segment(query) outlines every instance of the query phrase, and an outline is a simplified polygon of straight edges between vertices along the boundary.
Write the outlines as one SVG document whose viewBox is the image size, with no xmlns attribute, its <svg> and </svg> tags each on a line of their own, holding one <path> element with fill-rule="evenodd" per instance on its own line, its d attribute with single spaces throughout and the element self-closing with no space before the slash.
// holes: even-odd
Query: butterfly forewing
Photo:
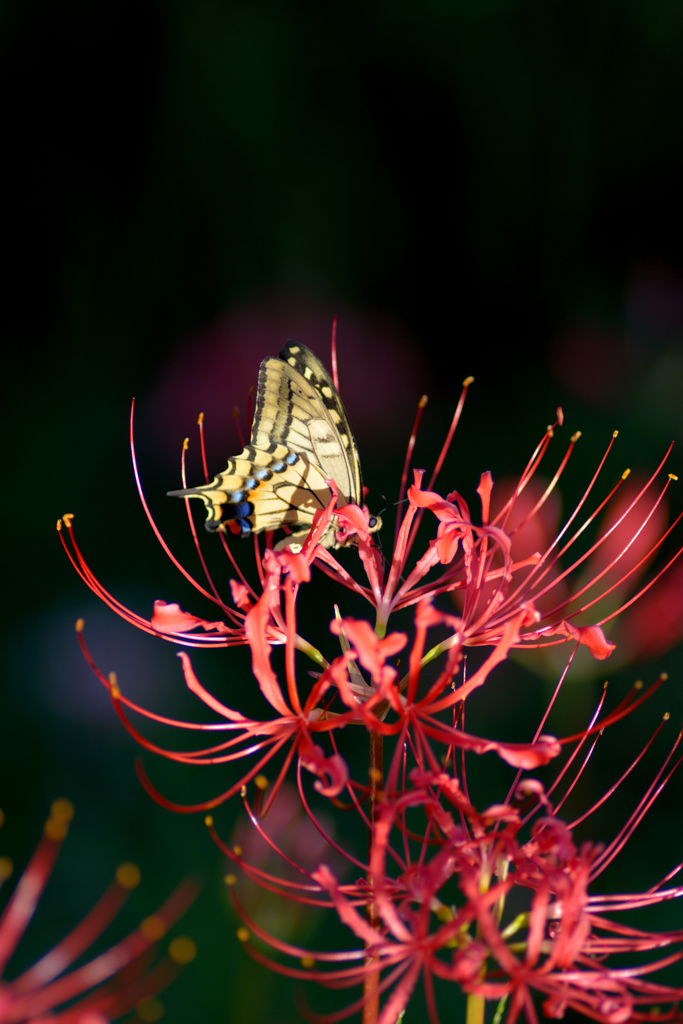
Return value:
<svg viewBox="0 0 683 1024">
<path fill-rule="evenodd" d="M 348 501 L 360 504 L 362 500 L 362 484 L 358 451 L 343 403 L 330 375 L 323 364 L 307 347 L 291 341 L 280 351 L 280 359 L 293 368 L 314 390 L 327 415 L 319 418 L 332 425 L 332 439 L 320 437 L 315 451 L 321 459 L 321 467 L 327 470 L 327 476 L 335 480 Z M 340 471 L 342 461 L 349 482 L 348 489 L 344 488 Z"/>
</svg>

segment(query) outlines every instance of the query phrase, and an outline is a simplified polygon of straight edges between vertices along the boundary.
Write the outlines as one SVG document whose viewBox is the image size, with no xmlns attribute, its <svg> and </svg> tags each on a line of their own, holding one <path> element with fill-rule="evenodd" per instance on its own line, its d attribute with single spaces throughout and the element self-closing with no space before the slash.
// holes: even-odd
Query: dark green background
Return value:
<svg viewBox="0 0 683 1024">
<path fill-rule="evenodd" d="M 166 562 L 138 508 L 126 446 L 130 397 L 139 401 L 138 444 L 149 499 L 167 535 L 193 568 L 181 507 L 163 497 L 177 483 L 180 442 L 205 410 L 213 471 L 238 447 L 229 414 L 254 382 L 259 361 L 293 335 L 327 358 L 331 317 L 338 313 L 341 386 L 358 438 L 372 504 L 394 499 L 415 403 L 424 390 L 431 394 L 416 461 L 431 466 L 465 374 L 478 378 L 442 485 L 472 495 L 480 471 L 519 472 L 558 404 L 584 436 L 568 491 L 577 494 L 615 427 L 622 431 L 617 466 L 649 467 L 683 431 L 683 267 L 680 193 L 683 167 L 683 6 L 659 0 L 555 3 L 490 0 L 408 3 L 37 2 L 5 3 L 0 18 L 2 65 L 3 212 L 2 397 L 5 490 L 3 540 L 5 679 L 0 697 L 2 851 L 25 861 L 53 797 L 66 794 L 78 805 L 76 823 L 24 955 L 28 959 L 82 916 L 122 858 L 139 861 L 145 881 L 129 921 L 147 912 L 191 869 L 205 877 L 205 893 L 182 927 L 197 939 L 200 957 L 165 996 L 168 1022 L 298 1020 L 290 985 L 269 978 L 240 951 L 219 882 L 225 868 L 198 818 L 175 817 L 149 802 L 132 775 L 133 748 L 79 657 L 72 626 L 80 614 L 101 667 L 118 671 L 123 690 L 157 710 L 193 716 L 171 646 L 142 637 L 98 605 L 68 567 L 53 529 L 58 515 L 73 512 L 80 542 L 97 574 L 116 595 L 145 614 L 158 596 L 212 617 Z M 682 857 L 681 835 L 664 825 L 681 802 L 678 778 L 635 838 L 613 885 L 647 887 Z M 473 707 L 472 721 L 495 736 L 531 734 L 547 685 L 512 668 L 496 700 Z M 618 690 L 665 667 L 673 678 L 656 705 L 614 739 L 615 750 L 634 749 L 665 708 L 681 719 L 679 653 L 617 678 Z M 230 703 L 251 686 L 243 651 L 196 658 L 203 678 Z M 180 800 L 202 799 L 227 784 L 229 771 L 191 775 L 147 762 L 156 780 Z M 591 834 L 609 838 L 654 771 L 655 761 Z M 575 686 L 566 709 L 578 729 L 597 693 L 596 680 Z M 487 760 L 475 764 L 500 800 L 499 769 Z M 419 995 L 405 1020 L 424 1019 Z M 216 816 L 229 837 L 232 811 Z M 669 905 L 662 920 L 680 923 L 680 913 Z M 195 443 L 190 472 L 200 478 Z"/>
</svg>

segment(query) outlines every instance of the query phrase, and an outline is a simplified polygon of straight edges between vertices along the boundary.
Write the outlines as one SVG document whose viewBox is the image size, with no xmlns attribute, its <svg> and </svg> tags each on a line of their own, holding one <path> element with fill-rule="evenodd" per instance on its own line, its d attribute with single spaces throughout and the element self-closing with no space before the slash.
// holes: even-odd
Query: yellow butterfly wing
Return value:
<svg viewBox="0 0 683 1024">
<path fill-rule="evenodd" d="M 206 528 L 210 530 L 229 528 L 243 536 L 288 525 L 300 541 L 310 529 L 315 511 L 329 503 L 332 494 L 325 480 L 333 479 L 338 486 L 340 504 L 361 503 L 362 487 L 357 449 L 341 399 L 329 374 L 319 359 L 305 346 L 289 341 L 278 359 L 268 358 L 262 362 L 259 372 L 255 411 L 250 442 L 239 455 L 228 460 L 227 469 L 206 486 L 170 492 L 174 496 L 201 497 L 207 508 Z M 332 528 L 321 542 L 328 546 L 336 545 Z"/>
</svg>

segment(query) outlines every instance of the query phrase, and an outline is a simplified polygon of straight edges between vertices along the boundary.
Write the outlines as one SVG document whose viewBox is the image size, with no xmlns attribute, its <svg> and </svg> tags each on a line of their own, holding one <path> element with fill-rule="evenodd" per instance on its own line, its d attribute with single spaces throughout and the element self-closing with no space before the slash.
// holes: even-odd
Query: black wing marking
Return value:
<svg viewBox="0 0 683 1024">
<path fill-rule="evenodd" d="M 244 536 L 288 525 L 303 537 L 310 528 L 315 510 L 328 505 L 331 495 L 326 479 L 334 479 L 339 489 L 340 504 L 362 501 L 362 487 L 356 446 L 341 399 L 326 368 L 308 348 L 291 341 L 280 353 L 281 359 L 268 358 L 260 365 L 255 411 L 250 442 L 239 456 L 229 459 L 226 469 L 209 484 L 201 487 L 169 492 L 173 496 L 200 497 L 207 507 L 207 530 L 223 529 L 228 522 Z M 328 546 L 334 543 L 334 531 L 321 541 Z"/>
<path fill-rule="evenodd" d="M 280 353 L 280 359 L 299 373 L 315 389 L 324 405 L 339 437 L 352 480 L 352 489 L 347 492 L 348 501 L 362 505 L 362 481 L 359 456 L 357 446 L 342 399 L 334 385 L 333 379 L 320 359 L 307 347 L 290 339 Z M 340 483 L 335 474 L 331 474 L 338 484 Z"/>
</svg>

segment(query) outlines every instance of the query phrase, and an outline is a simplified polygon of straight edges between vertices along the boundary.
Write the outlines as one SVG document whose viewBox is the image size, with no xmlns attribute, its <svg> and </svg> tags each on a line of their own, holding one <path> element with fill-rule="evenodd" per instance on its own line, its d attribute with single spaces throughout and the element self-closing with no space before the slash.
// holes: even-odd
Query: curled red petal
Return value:
<svg viewBox="0 0 683 1024">
<path fill-rule="evenodd" d="M 195 675 L 190 659 L 186 652 L 182 651 L 177 656 L 181 659 L 184 677 L 188 688 L 208 706 L 231 721 L 248 724 L 249 720 L 244 717 L 241 713 L 226 706 L 206 690 Z"/>
<path fill-rule="evenodd" d="M 482 506 L 482 523 L 487 524 L 490 520 L 491 496 L 493 489 L 493 479 L 490 471 L 485 471 L 481 476 L 477 492 L 480 498 Z"/>
<path fill-rule="evenodd" d="M 595 625 L 580 627 L 566 620 L 561 622 L 547 632 L 564 635 L 587 647 L 592 655 L 598 660 L 603 660 L 610 656 L 617 646 L 606 638 L 600 626 Z"/>
<path fill-rule="evenodd" d="M 238 608 L 247 613 L 253 606 L 249 591 L 245 584 L 232 578 L 229 583 L 233 601 Z"/>
<path fill-rule="evenodd" d="M 291 713 L 282 694 L 276 674 L 270 662 L 271 648 L 266 634 L 270 616 L 270 595 L 267 587 L 262 595 L 247 615 L 245 621 L 245 635 L 251 650 L 253 672 L 266 699 L 279 714 L 287 716 Z"/>
<path fill-rule="evenodd" d="M 449 565 L 456 557 L 460 543 L 462 539 L 462 531 L 458 528 L 446 528 L 442 522 L 438 529 L 437 541 L 430 541 L 430 546 L 434 545 L 439 561 L 442 565 Z"/>
<path fill-rule="evenodd" d="M 361 664 L 375 677 L 380 674 L 387 658 L 392 657 L 403 649 L 408 641 L 405 633 L 391 633 L 381 640 L 367 621 L 363 620 L 356 620 L 349 617 L 342 620 L 333 620 L 330 624 L 330 631 L 338 636 L 342 631 L 357 653 Z"/>
<path fill-rule="evenodd" d="M 301 552 L 296 553 L 286 549 L 281 550 L 283 551 L 276 552 L 276 556 L 284 570 L 289 572 L 294 582 L 299 583 L 309 582 L 311 578 L 310 565 L 305 556 Z"/>
<path fill-rule="evenodd" d="M 461 984 L 466 985 L 477 982 L 482 977 L 482 969 L 489 955 L 489 950 L 484 944 L 474 941 L 466 949 L 454 952 L 452 968 L 448 977 Z"/>
<path fill-rule="evenodd" d="M 318 777 L 313 787 L 322 795 L 328 797 L 338 796 L 346 786 L 349 776 L 348 768 L 343 758 L 338 753 L 327 757 L 321 747 L 313 743 L 308 739 L 304 739 L 299 746 L 299 755 L 303 767 Z"/>
<path fill-rule="evenodd" d="M 449 522 L 455 520 L 464 524 L 468 525 L 455 505 L 434 491 L 423 491 L 413 485 L 408 490 L 408 498 L 411 503 L 420 507 L 427 508 L 434 513 L 441 522 Z"/>
<path fill-rule="evenodd" d="M 151 620 L 151 624 L 154 629 L 164 633 L 174 632 L 183 633 L 199 627 L 207 631 L 230 632 L 225 623 L 219 621 L 215 622 L 210 622 L 183 611 L 177 603 L 167 603 L 158 599 L 154 604 L 154 610 Z"/>
<path fill-rule="evenodd" d="M 492 743 L 490 749 L 495 749 L 499 756 L 513 767 L 530 770 L 546 764 L 559 755 L 562 748 L 558 740 L 551 736 L 541 736 L 534 744 L 516 744 Z"/>
<path fill-rule="evenodd" d="M 337 518 L 346 524 L 349 534 L 356 533 L 368 533 L 369 514 L 367 510 L 355 504 L 349 504 L 336 509 Z"/>
<path fill-rule="evenodd" d="M 619 998 L 611 997 L 606 997 L 600 1003 L 597 1010 L 608 1024 L 623 1024 L 630 1019 L 633 1012 L 633 1001 L 626 992 Z"/>
</svg>

